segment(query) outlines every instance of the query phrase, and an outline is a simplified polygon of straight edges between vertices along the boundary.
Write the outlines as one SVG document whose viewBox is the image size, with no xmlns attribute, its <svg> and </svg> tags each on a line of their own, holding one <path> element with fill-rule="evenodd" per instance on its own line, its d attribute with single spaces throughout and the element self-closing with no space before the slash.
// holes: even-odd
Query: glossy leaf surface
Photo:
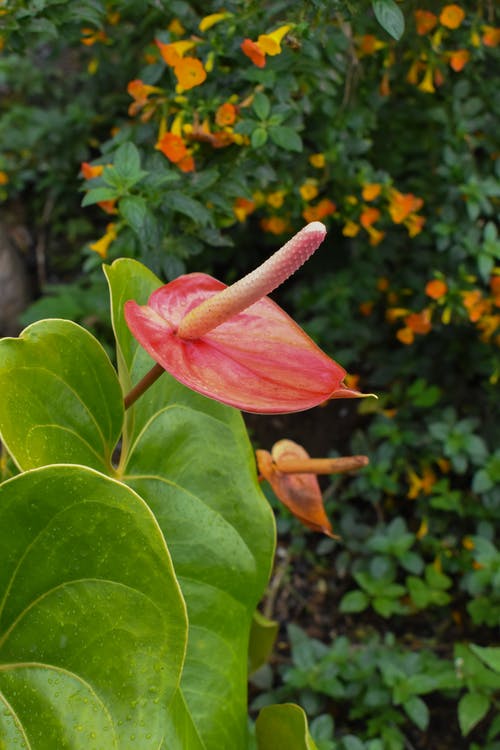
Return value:
<svg viewBox="0 0 500 750">
<path fill-rule="evenodd" d="M 129 488 L 92 470 L 75 466 L 49 466 L 22 474 L 0 486 L 0 745 L 4 748 L 91 750 L 157 749 L 165 734 L 165 710 L 175 693 L 182 668 L 187 632 L 185 610 L 165 543 L 154 518 L 146 504 Z"/>
<path fill-rule="evenodd" d="M 54 463 L 78 463 L 106 472 L 111 470 L 111 456 L 121 430 L 123 418 L 122 396 L 116 374 L 103 348 L 91 334 L 73 322 L 64 320 L 44 320 L 31 325 L 23 331 L 19 338 L 8 338 L 0 340 L 0 433 L 3 441 L 19 467 L 24 470 Z"/>
</svg>

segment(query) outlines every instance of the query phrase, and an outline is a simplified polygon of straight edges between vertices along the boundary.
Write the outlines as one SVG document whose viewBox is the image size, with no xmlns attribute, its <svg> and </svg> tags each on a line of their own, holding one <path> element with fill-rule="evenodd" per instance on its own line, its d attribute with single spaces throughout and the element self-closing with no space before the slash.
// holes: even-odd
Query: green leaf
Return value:
<svg viewBox="0 0 500 750">
<path fill-rule="evenodd" d="M 302 139 L 295 130 L 287 126 L 273 126 L 269 128 L 269 135 L 272 141 L 279 147 L 289 151 L 298 152 L 302 152 L 303 148 Z"/>
<path fill-rule="evenodd" d="M 249 674 L 253 673 L 268 661 L 271 654 L 275 640 L 279 630 L 279 623 L 271 620 L 264 616 L 260 611 L 256 610 L 253 617 L 250 631 L 249 652 Z"/>
<path fill-rule="evenodd" d="M 485 665 L 494 671 L 500 673 L 500 647 L 482 647 L 475 644 L 469 644 L 469 648 L 478 656 Z"/>
<path fill-rule="evenodd" d="M 119 211 L 125 220 L 136 234 L 140 235 L 143 230 L 144 224 L 149 213 L 145 199 L 139 196 L 126 196 L 119 201 Z"/>
<path fill-rule="evenodd" d="M 269 115 L 271 108 L 270 100 L 265 94 L 261 92 L 257 92 L 254 97 L 252 104 L 252 107 L 255 113 L 260 120 L 266 120 Z"/>
<path fill-rule="evenodd" d="M 193 730 L 205 747 L 245 747 L 247 727 L 246 687 L 248 664 L 248 640 L 254 611 L 265 589 L 274 554 L 274 517 L 258 486 L 253 453 L 239 412 L 190 391 L 165 373 L 128 411 L 123 443 L 123 458 L 119 470 L 125 481 L 143 497 L 152 509 L 167 541 L 188 610 L 189 634 L 186 662 L 176 703 L 170 710 L 168 736 Z M 123 302 L 130 298 L 143 305 L 161 282 L 142 265 L 129 259 L 120 259 L 105 269 L 111 287 L 113 324 L 117 340 L 120 378 L 124 384 L 136 383 L 153 365 L 153 361 L 131 336 L 123 318 Z"/>
<path fill-rule="evenodd" d="M 490 699 L 484 694 L 476 692 L 468 692 L 460 700 L 458 706 L 458 716 L 461 733 L 465 736 L 478 724 L 488 711 L 490 706 Z"/>
<path fill-rule="evenodd" d="M 116 374 L 103 348 L 89 332 L 71 321 L 59 320 L 46 320 L 35 323 L 24 330 L 18 339 L 7 338 L 0 341 L 0 433 L 3 441 L 19 467 L 24 470 L 52 463 L 79 463 L 112 474 L 111 457 L 122 428 L 123 416 L 122 394 Z"/>
<path fill-rule="evenodd" d="M 405 21 L 404 16 L 401 10 L 394 0 L 372 0 L 372 5 L 376 19 L 385 31 L 391 35 L 394 39 L 399 40 L 403 35 L 405 28 Z"/>
<path fill-rule="evenodd" d="M 254 149 L 257 149 L 263 146 L 267 142 L 268 138 L 268 133 L 266 129 L 260 126 L 255 128 L 252 132 L 251 137 L 251 144 Z"/>
<path fill-rule="evenodd" d="M 9 740 L 1 747 L 52 750 L 63 747 L 79 750 L 150 748 L 156 750 L 164 734 L 165 710 L 176 689 L 182 668 L 187 632 L 185 609 L 165 542 L 147 505 L 126 486 L 95 471 L 79 466 L 48 466 L 22 474 L 0 485 L 0 694 L 3 705 L 0 714 L 0 738 Z"/>
<path fill-rule="evenodd" d="M 318 750 L 309 733 L 305 712 L 297 705 L 287 703 L 276 705 L 266 706 L 260 712 L 256 722 L 256 733 L 258 750 L 277 750 L 277 748 L 286 748 L 286 750 Z"/>
<path fill-rule="evenodd" d="M 339 608 L 342 613 L 357 613 L 362 611 L 368 607 L 369 603 L 369 598 L 363 591 L 357 590 L 349 592 L 342 597 Z"/>
<path fill-rule="evenodd" d="M 137 177 L 142 177 L 140 155 L 136 146 L 132 142 L 128 142 L 121 145 L 114 154 L 113 164 L 115 172 L 120 176 L 123 181 L 128 183 L 135 182 Z"/>
<path fill-rule="evenodd" d="M 81 203 L 82 207 L 84 207 L 98 203 L 104 201 L 112 200 L 117 197 L 117 192 L 114 188 L 106 187 L 97 187 L 89 190 L 85 195 Z"/>
<path fill-rule="evenodd" d="M 200 224 L 203 226 L 213 224 L 212 215 L 201 202 L 179 191 L 170 191 L 164 195 L 164 206 L 174 211 L 184 214 L 193 220 L 193 222 Z"/>
<path fill-rule="evenodd" d="M 425 731 L 429 723 L 429 710 L 425 702 L 417 696 L 412 696 L 402 704 L 403 708 L 410 719 L 420 730 Z"/>
</svg>

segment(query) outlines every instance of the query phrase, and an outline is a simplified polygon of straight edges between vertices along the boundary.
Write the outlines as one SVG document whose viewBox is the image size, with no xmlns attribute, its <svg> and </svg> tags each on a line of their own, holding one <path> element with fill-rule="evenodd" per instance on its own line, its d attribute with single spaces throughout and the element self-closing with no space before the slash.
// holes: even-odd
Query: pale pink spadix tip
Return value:
<svg viewBox="0 0 500 750">
<path fill-rule="evenodd" d="M 315 221 L 308 224 L 289 240 L 286 244 L 255 270 L 230 286 L 212 296 L 190 311 L 180 322 L 176 335 L 183 339 L 197 339 L 201 337 L 270 293 L 280 285 L 304 264 L 320 245 L 326 234 L 326 227 L 320 222 Z"/>
</svg>

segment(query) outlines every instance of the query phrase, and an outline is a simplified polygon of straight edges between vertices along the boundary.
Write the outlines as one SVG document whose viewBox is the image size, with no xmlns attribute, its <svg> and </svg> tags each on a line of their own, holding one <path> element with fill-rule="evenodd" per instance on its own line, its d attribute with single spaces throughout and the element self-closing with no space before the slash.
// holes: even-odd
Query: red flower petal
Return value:
<svg viewBox="0 0 500 750">
<path fill-rule="evenodd" d="M 267 296 L 199 338 L 191 340 L 182 339 L 176 335 L 178 325 L 187 312 L 215 293 L 225 288 L 224 284 L 205 274 L 193 273 L 178 278 L 154 292 L 145 307 L 129 300 L 125 305 L 125 317 L 132 334 L 153 358 L 176 379 L 197 392 L 247 412 L 266 413 L 284 413 L 304 410 L 316 406 L 330 398 L 357 397 L 361 394 L 342 385 L 345 370 L 323 353 L 292 319 Z"/>
</svg>

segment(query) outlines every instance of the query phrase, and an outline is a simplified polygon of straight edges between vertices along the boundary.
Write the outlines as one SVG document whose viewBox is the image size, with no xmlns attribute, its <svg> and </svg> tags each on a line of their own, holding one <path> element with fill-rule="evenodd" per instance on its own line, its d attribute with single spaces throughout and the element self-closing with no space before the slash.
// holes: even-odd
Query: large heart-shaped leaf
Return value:
<svg viewBox="0 0 500 750">
<path fill-rule="evenodd" d="M 50 466 L 24 473 L 0 485 L 0 746 L 9 750 L 22 747 L 31 750 L 107 750 L 158 749 L 165 735 L 165 711 L 177 688 L 182 667 L 187 633 L 185 609 L 164 540 L 150 509 L 131 489 L 90 469 L 74 466 Z"/>
<path fill-rule="evenodd" d="M 179 693 L 169 712 L 168 750 L 246 748 L 247 716 L 246 698 L 248 638 L 253 612 L 266 586 L 274 553 L 274 520 L 270 509 L 258 486 L 253 453 L 239 412 L 193 393 L 165 374 L 132 407 L 119 469 L 124 478 L 149 504 L 157 518 L 171 552 L 177 576 L 186 601 L 189 619 L 188 649 Z M 129 299 L 144 303 L 161 282 L 137 262 L 121 259 L 106 270 L 112 293 L 113 322 L 119 350 L 120 378 L 126 390 L 155 364 L 130 335 L 123 318 L 123 303 Z"/>
<path fill-rule="evenodd" d="M 122 394 L 116 374 L 104 350 L 95 338 L 84 329 L 71 321 L 59 320 L 46 320 L 35 323 L 24 330 L 18 338 L 4 338 L 0 342 L 0 432 L 2 440 L 20 468 L 24 470 L 58 462 L 83 464 L 105 472 L 111 472 L 111 457 L 122 428 L 123 418 Z"/>
</svg>

